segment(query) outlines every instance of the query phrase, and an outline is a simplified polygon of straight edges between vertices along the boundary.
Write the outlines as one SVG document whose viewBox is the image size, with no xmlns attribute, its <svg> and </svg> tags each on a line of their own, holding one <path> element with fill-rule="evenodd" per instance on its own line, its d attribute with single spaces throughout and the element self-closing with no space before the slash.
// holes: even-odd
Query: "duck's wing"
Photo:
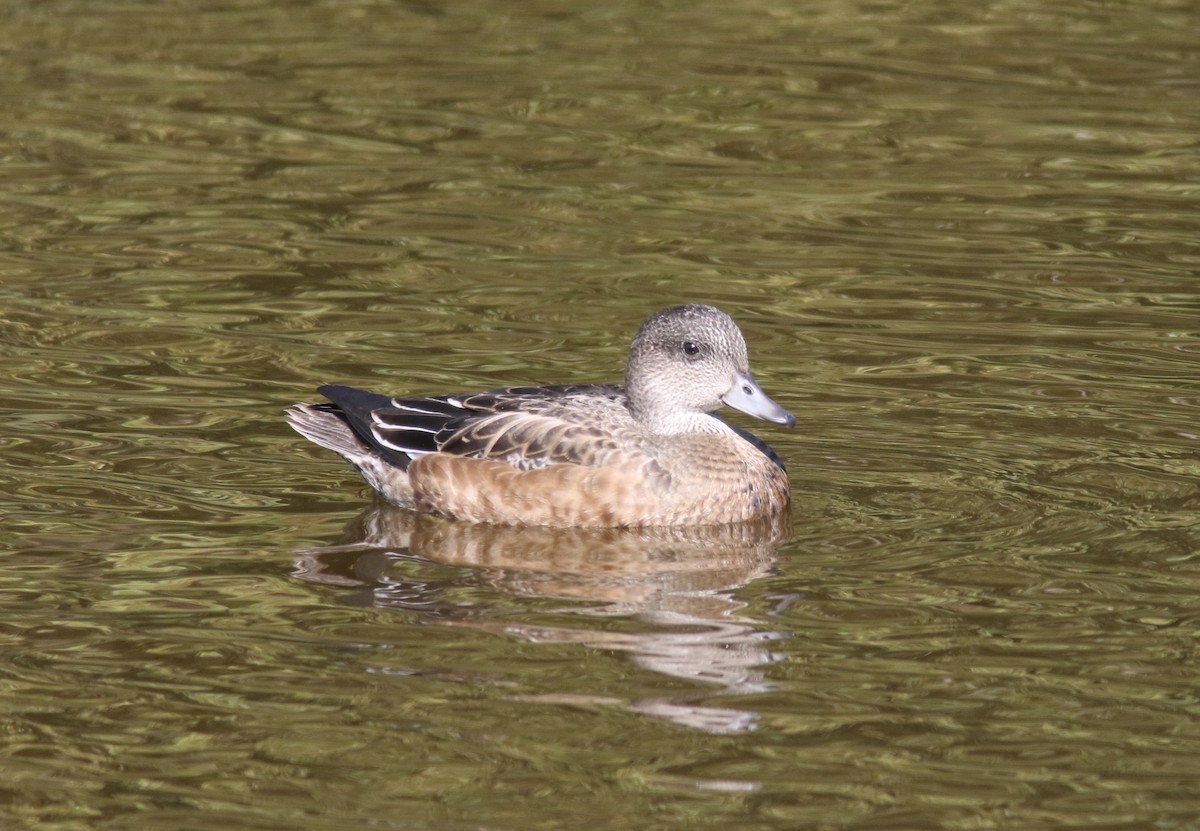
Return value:
<svg viewBox="0 0 1200 831">
<path fill-rule="evenodd" d="M 531 470 L 562 463 L 592 466 L 602 464 L 620 449 L 614 433 L 630 421 L 621 387 L 602 385 L 510 388 L 470 394 L 416 398 L 392 398 L 347 387 L 329 385 L 318 388 L 333 404 L 323 406 L 343 419 L 358 438 L 391 464 L 406 469 L 412 459 L 432 453 L 498 461 L 520 470 Z"/>
</svg>

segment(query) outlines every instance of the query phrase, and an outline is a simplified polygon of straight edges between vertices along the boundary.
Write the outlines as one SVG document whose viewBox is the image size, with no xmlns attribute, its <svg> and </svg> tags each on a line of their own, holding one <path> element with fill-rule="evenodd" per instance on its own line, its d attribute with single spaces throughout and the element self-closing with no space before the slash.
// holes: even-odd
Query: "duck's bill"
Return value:
<svg viewBox="0 0 1200 831">
<path fill-rule="evenodd" d="M 726 405 L 760 419 L 790 427 L 794 426 L 795 418 L 791 413 L 767 396 L 750 374 L 740 372 L 735 375 L 734 383 L 721 399 Z"/>
</svg>

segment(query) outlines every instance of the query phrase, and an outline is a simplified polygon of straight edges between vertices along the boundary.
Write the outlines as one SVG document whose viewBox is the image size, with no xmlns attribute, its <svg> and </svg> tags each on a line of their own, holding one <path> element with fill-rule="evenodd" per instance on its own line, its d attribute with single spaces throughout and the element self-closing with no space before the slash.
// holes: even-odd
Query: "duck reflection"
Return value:
<svg viewBox="0 0 1200 831">
<path fill-rule="evenodd" d="M 759 667 L 777 660 L 768 645 L 780 635 L 761 629 L 757 621 L 737 614 L 743 605 L 730 592 L 770 572 L 779 547 L 791 534 L 787 515 L 745 524 L 689 528 L 589 529 L 495 526 L 464 523 L 426 514 L 415 514 L 380 502 L 348 524 L 341 543 L 302 551 L 296 562 L 295 575 L 307 581 L 349 588 L 346 602 L 423 612 L 429 622 L 491 630 L 537 642 L 571 643 L 626 652 L 636 664 L 650 670 L 719 687 L 723 694 L 754 693 L 768 688 Z M 483 576 L 489 586 L 517 596 L 578 601 L 580 605 L 556 610 L 584 617 L 626 617 L 649 625 L 640 631 L 598 631 L 594 628 L 519 624 L 507 616 L 503 624 L 480 620 L 477 606 L 468 620 L 458 602 L 446 599 L 447 580 L 414 578 L 404 563 L 421 560 L 471 570 L 471 584 Z M 690 703 L 686 694 L 611 703 L 715 734 L 753 730 L 756 722 L 753 712 Z M 565 701 L 563 696 L 547 696 L 543 700 Z M 690 697 L 710 698 L 711 690 Z"/>
</svg>

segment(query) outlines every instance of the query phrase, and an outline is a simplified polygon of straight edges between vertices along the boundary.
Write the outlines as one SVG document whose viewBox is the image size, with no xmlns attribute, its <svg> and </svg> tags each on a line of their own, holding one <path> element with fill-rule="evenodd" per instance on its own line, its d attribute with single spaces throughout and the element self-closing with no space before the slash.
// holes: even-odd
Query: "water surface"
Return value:
<svg viewBox="0 0 1200 831">
<path fill-rule="evenodd" d="M 607 5 L 239 2 L 14 5 L 5 10 L 0 279 L 0 383 L 6 407 L 3 490 L 0 812 L 7 826 L 51 829 L 484 828 L 1184 828 L 1200 814 L 1197 655 L 1198 196 L 1196 11 L 1188 4 L 872 3 Z M 280 410 L 326 381 L 421 394 L 529 383 L 619 380 L 628 340 L 647 311 L 689 299 L 719 304 L 744 326 L 759 381 L 799 418 L 794 432 L 733 418 L 768 440 L 789 465 L 796 505 L 783 525 L 722 534 L 484 530 L 376 509 L 346 466 L 288 431 Z"/>
</svg>

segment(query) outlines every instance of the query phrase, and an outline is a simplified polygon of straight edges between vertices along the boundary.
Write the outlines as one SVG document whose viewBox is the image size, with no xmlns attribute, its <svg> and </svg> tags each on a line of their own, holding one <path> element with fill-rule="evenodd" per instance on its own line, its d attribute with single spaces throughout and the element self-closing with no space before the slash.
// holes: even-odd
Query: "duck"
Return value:
<svg viewBox="0 0 1200 831">
<path fill-rule="evenodd" d="M 394 397 L 340 385 L 322 385 L 317 390 L 328 402 L 295 404 L 286 410 L 287 423 L 304 438 L 345 458 L 381 499 L 401 508 L 476 523 L 517 526 L 617 527 L 706 526 L 746 522 L 783 513 L 790 505 L 789 479 L 782 459 L 761 439 L 724 421 L 715 411 L 726 406 L 771 423 L 792 427 L 796 418 L 766 394 L 750 372 L 746 340 L 731 316 L 711 305 L 690 302 L 650 313 L 632 339 L 623 383 L 512 387 L 464 394 Z"/>
</svg>

